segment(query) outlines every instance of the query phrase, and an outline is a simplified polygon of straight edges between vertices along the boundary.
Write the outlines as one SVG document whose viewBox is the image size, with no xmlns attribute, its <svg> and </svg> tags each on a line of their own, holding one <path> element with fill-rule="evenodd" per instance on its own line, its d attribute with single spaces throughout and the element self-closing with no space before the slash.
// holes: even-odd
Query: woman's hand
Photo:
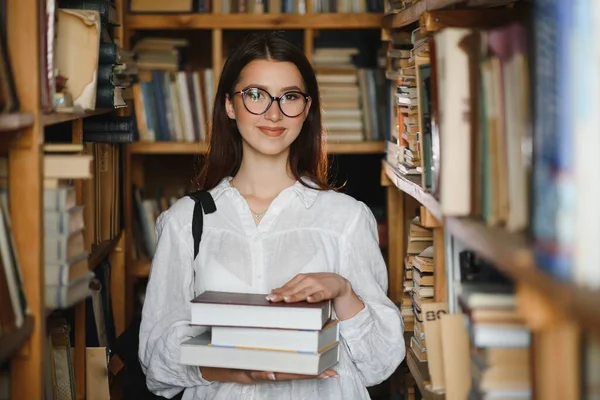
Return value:
<svg viewBox="0 0 600 400">
<path fill-rule="evenodd" d="M 275 302 L 285 301 L 287 303 L 292 303 L 305 300 L 312 303 L 346 296 L 352 293 L 352 288 L 350 282 L 338 274 L 332 273 L 311 273 L 307 274 L 299 274 L 280 288 L 273 289 L 267 297 L 270 301 Z"/>
<path fill-rule="evenodd" d="M 270 301 L 275 302 L 285 301 L 287 303 L 292 303 L 306 300 L 307 302 L 314 303 L 331 299 L 335 310 L 336 316 L 341 321 L 349 319 L 361 311 L 365 306 L 360 297 L 353 291 L 351 283 L 346 279 L 339 275 L 334 273 L 310 273 L 306 274 L 299 274 L 280 288 L 273 289 L 267 297 Z"/>
<path fill-rule="evenodd" d="M 323 379 L 327 377 L 339 376 L 335 371 L 330 369 L 325 371 L 319 375 L 306 375 L 282 373 L 277 372 L 255 371 L 235 369 L 206 367 L 200 367 L 203 378 L 212 382 L 233 382 L 243 384 L 254 384 L 267 381 L 285 381 L 311 379 Z"/>
</svg>

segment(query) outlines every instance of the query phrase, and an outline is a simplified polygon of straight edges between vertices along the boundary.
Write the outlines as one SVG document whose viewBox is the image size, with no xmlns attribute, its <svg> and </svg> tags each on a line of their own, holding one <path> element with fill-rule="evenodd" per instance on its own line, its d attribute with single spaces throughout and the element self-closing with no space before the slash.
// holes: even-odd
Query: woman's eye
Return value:
<svg viewBox="0 0 600 400">
<path fill-rule="evenodd" d="M 297 100 L 299 99 L 299 95 L 295 93 L 288 93 L 284 95 L 284 99 L 290 101 Z"/>
<path fill-rule="evenodd" d="M 258 90 L 251 90 L 247 92 L 247 96 L 249 96 L 251 100 L 256 101 L 257 101 L 263 98 L 265 96 Z"/>
</svg>

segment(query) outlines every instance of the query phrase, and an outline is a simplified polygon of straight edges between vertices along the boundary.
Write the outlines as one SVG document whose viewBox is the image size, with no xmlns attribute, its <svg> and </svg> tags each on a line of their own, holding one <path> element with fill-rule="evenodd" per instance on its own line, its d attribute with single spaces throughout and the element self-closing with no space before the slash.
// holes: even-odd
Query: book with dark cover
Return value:
<svg viewBox="0 0 600 400">
<path fill-rule="evenodd" d="M 308 308 L 320 309 L 324 307 L 325 302 L 317 303 L 309 303 L 305 301 L 293 303 L 277 302 L 272 302 L 266 299 L 267 294 L 236 293 L 230 292 L 206 291 L 192 300 L 192 303 L 207 303 L 227 305 L 261 306 L 268 307 Z"/>
<path fill-rule="evenodd" d="M 317 303 L 310 303 L 303 301 L 294 303 L 276 302 L 271 302 L 266 299 L 266 294 L 256 294 L 206 291 L 191 301 L 191 324 L 205 326 L 230 326 L 310 330 L 320 330 L 331 317 L 332 313 L 331 300 Z"/>
</svg>

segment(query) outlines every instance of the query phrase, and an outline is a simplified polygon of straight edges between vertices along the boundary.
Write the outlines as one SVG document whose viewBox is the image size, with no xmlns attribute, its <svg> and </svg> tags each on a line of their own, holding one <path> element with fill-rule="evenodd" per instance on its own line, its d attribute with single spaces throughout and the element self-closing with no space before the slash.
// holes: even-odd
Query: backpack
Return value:
<svg viewBox="0 0 600 400">
<path fill-rule="evenodd" d="M 119 385 L 112 385 L 118 387 L 122 390 L 122 396 L 126 399 L 147 400 L 166 399 L 150 392 L 146 385 L 146 377 L 141 368 L 138 357 L 139 339 L 139 332 L 141 321 L 141 315 L 136 315 L 124 331 L 117 339 L 109 364 L 109 370 L 113 380 L 121 381 Z M 204 190 L 200 190 L 186 194 L 195 201 L 192 223 L 192 231 L 194 242 L 194 260 L 197 256 L 203 229 L 203 215 L 212 213 L 216 211 L 216 206 L 210 193 Z M 172 399 L 181 399 L 184 392 L 183 390 Z"/>
</svg>

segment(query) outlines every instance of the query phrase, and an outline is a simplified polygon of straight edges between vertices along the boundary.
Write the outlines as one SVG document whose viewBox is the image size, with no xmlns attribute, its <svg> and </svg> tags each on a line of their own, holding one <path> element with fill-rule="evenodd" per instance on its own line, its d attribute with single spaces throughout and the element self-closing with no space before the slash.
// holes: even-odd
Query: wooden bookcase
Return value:
<svg viewBox="0 0 600 400">
<path fill-rule="evenodd" d="M 0 364 L 9 360 L 11 399 L 40 399 L 44 397 L 44 361 L 47 342 L 44 296 L 45 279 L 44 270 L 43 182 L 44 132 L 45 127 L 64 122 L 71 122 L 73 143 L 81 143 L 83 135 L 83 118 L 111 112 L 115 110 L 99 110 L 78 114 L 53 113 L 45 115 L 41 109 L 40 55 L 41 41 L 45 36 L 40 30 L 41 1 L 35 0 L 7 0 L 7 32 L 8 52 L 20 104 L 20 113 L 0 115 L 0 148 L 9 159 L 9 199 L 11 206 L 10 212 L 15 240 L 24 280 L 24 289 L 30 311 L 22 328 L 14 333 L 0 337 Z M 109 257 L 112 267 L 111 281 L 115 322 L 117 334 L 123 331 L 125 324 L 125 310 L 117 306 L 124 303 L 125 261 L 124 256 L 125 236 L 122 232 L 112 239 L 92 247 L 88 268 L 93 270 L 105 257 Z M 81 302 L 74 306 L 75 316 L 73 328 L 75 340 L 74 367 L 77 400 L 86 397 L 85 366 L 85 303 Z M 79 204 L 82 202 L 81 181 L 75 182 Z M 122 37 L 122 31 L 116 35 Z"/>
<path fill-rule="evenodd" d="M 367 13 L 357 14 L 335 13 L 277 14 L 220 14 L 218 1 L 213 3 L 215 8 L 212 13 L 172 14 L 125 14 L 124 22 L 126 45 L 130 45 L 130 39 L 136 32 L 167 31 L 189 32 L 195 30 L 209 31 L 211 40 L 210 62 L 206 64 L 211 66 L 214 73 L 215 87 L 224 61 L 224 36 L 228 31 L 269 30 L 302 30 L 304 51 L 310 60 L 314 49 L 314 40 L 318 30 L 380 29 L 383 13 Z M 161 161 L 168 158 L 201 156 L 207 152 L 207 143 L 155 142 L 138 142 L 127 145 L 125 159 L 124 199 L 125 209 L 125 232 L 133 232 L 134 211 L 132 186 L 144 187 L 146 182 L 154 177 L 145 170 L 145 161 L 148 157 L 165 156 Z M 149 277 L 150 259 L 133 259 L 132 240 L 127 247 L 127 319 L 133 315 L 133 286 L 138 279 Z M 383 141 L 366 141 L 353 143 L 328 143 L 328 153 L 340 155 L 362 155 L 383 154 L 386 148 Z M 307 11 L 312 9 L 310 0 L 306 4 Z"/>
<path fill-rule="evenodd" d="M 443 215 L 439 202 L 419 185 L 407 179 L 393 166 L 384 160 L 382 164 L 381 184 L 387 187 L 390 279 L 390 296 L 397 296 L 402 293 L 402 271 L 406 246 L 405 217 L 405 202 L 414 199 L 443 224 L 435 230 L 441 234 L 442 252 L 444 251 L 444 234 L 457 238 L 469 249 L 494 264 L 496 268 L 515 281 L 518 306 L 532 335 L 531 346 L 532 354 L 532 398 L 551 400 L 582 398 L 581 333 L 585 332 L 597 337 L 600 333 L 600 291 L 589 289 L 573 283 L 558 280 L 547 274 L 535 262 L 533 241 L 523 232 L 513 233 L 501 228 L 491 227 L 480 221 L 472 218 L 457 218 Z M 446 26 L 472 26 L 474 20 L 468 20 L 475 15 L 498 24 L 508 20 L 507 8 L 482 9 L 470 14 L 471 7 L 505 5 L 515 1 L 441 0 L 421 0 L 402 11 L 386 14 L 381 22 L 385 37 L 391 30 L 413 30 L 418 25 L 422 31 L 434 32 Z M 443 399 L 444 395 L 428 391 L 420 366 L 411 354 L 407 354 L 408 367 L 425 399 Z M 446 293 L 438 295 L 437 281 L 435 301 L 446 301 Z M 454 6 L 460 6 L 460 12 L 451 11 Z M 453 285 L 444 278 L 441 285 Z"/>
</svg>

